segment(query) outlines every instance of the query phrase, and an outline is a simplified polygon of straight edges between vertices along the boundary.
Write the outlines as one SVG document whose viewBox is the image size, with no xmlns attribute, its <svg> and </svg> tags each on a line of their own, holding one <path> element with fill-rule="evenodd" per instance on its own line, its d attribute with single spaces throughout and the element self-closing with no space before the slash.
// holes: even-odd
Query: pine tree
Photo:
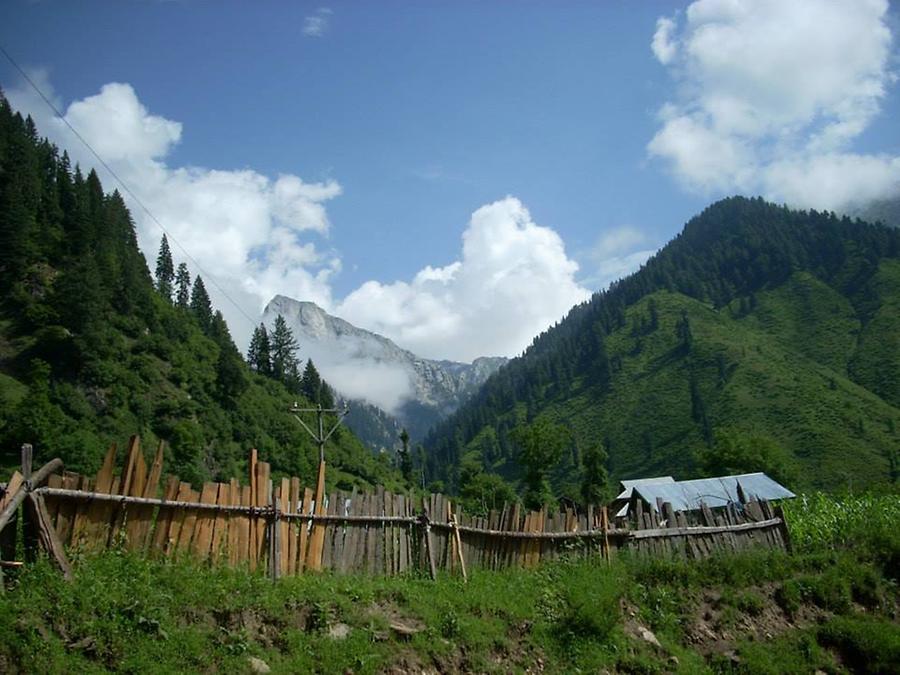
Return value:
<svg viewBox="0 0 900 675">
<path fill-rule="evenodd" d="M 163 235 L 157 257 L 155 273 L 158 291 L 165 299 L 171 302 L 175 275 L 174 265 L 166 235 Z"/>
<path fill-rule="evenodd" d="M 585 504 L 599 504 L 603 503 L 608 486 L 608 475 L 605 465 L 608 455 L 601 441 L 589 446 L 583 454 L 582 461 L 583 469 L 581 489 L 581 495 Z"/>
<path fill-rule="evenodd" d="M 320 376 L 311 359 L 308 359 L 300 383 L 300 391 L 308 400 L 325 408 L 329 407 L 323 399 L 322 393 L 325 385 Z"/>
<path fill-rule="evenodd" d="M 271 375 L 272 371 L 271 352 L 268 331 L 262 322 L 258 327 L 254 329 L 249 347 L 247 360 L 252 369 L 263 375 Z"/>
<path fill-rule="evenodd" d="M 190 304 L 190 308 L 204 332 L 209 330 L 213 316 L 211 302 L 202 279 L 198 274 L 195 280 L 191 293 Z"/>
<path fill-rule="evenodd" d="M 188 310 L 190 302 L 191 284 L 190 275 L 186 263 L 182 262 L 178 266 L 175 279 L 176 287 L 176 303 L 179 308 Z"/>
<path fill-rule="evenodd" d="M 413 477 L 413 466 L 411 454 L 409 450 L 409 442 L 410 438 L 406 428 L 403 428 L 399 437 L 402 447 L 399 453 L 400 465 L 401 472 L 407 483 L 412 483 Z"/>
<path fill-rule="evenodd" d="M 564 450 L 572 440 L 570 429 L 540 418 L 529 425 L 518 427 L 511 432 L 510 437 L 519 447 L 519 462 L 524 471 L 524 488 L 523 502 L 527 508 L 537 510 L 551 503 L 554 497 L 549 481 L 549 473 L 561 458 Z"/>
<path fill-rule="evenodd" d="M 681 317 L 676 324 L 676 335 L 681 343 L 680 348 L 684 354 L 690 354 L 693 343 L 693 337 L 690 324 L 690 321 L 686 311 L 682 311 Z"/>
<path fill-rule="evenodd" d="M 292 390 L 296 390 L 299 384 L 298 369 L 298 361 L 296 355 L 299 345 L 293 334 L 282 315 L 276 317 L 273 331 L 270 337 L 271 367 L 273 377 L 284 383 Z"/>
<path fill-rule="evenodd" d="M 219 345 L 219 354 L 216 367 L 216 382 L 220 401 L 233 406 L 234 401 L 248 386 L 240 353 L 234 344 L 221 311 L 216 311 L 211 320 L 209 335 Z"/>
</svg>

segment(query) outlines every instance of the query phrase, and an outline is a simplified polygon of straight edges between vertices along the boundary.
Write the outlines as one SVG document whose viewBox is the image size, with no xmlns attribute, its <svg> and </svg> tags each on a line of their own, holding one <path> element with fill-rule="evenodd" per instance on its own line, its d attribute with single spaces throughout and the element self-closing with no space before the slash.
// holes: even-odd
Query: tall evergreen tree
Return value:
<svg viewBox="0 0 900 675">
<path fill-rule="evenodd" d="M 167 237 L 163 234 L 157 258 L 155 273 L 158 291 L 166 300 L 171 301 L 173 290 L 173 284 L 175 277 L 175 269 L 168 242 Z"/>
<path fill-rule="evenodd" d="M 198 275 L 195 280 L 191 293 L 190 308 L 204 332 L 208 332 L 213 317 L 211 301 L 207 292 L 202 278 Z"/>
<path fill-rule="evenodd" d="M 412 483 L 413 479 L 413 464 L 411 454 L 409 448 L 409 442 L 410 438 L 407 430 L 403 428 L 399 437 L 402 446 L 399 452 L 400 468 L 403 476 L 407 483 Z"/>
<path fill-rule="evenodd" d="M 284 383 L 295 392 L 299 385 L 298 360 L 295 353 L 300 346 L 282 315 L 276 317 L 273 331 L 270 337 L 270 343 L 272 374 L 274 378 Z"/>
<path fill-rule="evenodd" d="M 540 509 L 554 501 L 554 496 L 548 478 L 551 470 L 561 458 L 566 447 L 572 439 L 570 430 L 558 424 L 552 423 L 542 418 L 538 418 L 529 425 L 518 427 L 511 432 L 510 437 L 519 447 L 519 462 L 524 472 L 524 490 L 523 501 L 526 507 L 532 509 Z"/>
<path fill-rule="evenodd" d="M 220 401 L 230 406 L 234 404 L 234 399 L 244 391 L 248 384 L 243 367 L 243 360 L 232 339 L 226 323 L 221 312 L 217 310 L 212 317 L 209 334 L 219 347 L 219 353 L 216 368 L 216 382 Z"/>
<path fill-rule="evenodd" d="M 581 495 L 585 504 L 602 504 L 605 498 L 608 485 L 608 475 L 605 464 L 607 457 L 607 451 L 600 441 L 588 446 L 582 457 L 583 471 L 581 489 Z"/>
<path fill-rule="evenodd" d="M 333 395 L 329 386 L 321 377 L 314 365 L 311 359 L 309 359 L 304 369 L 303 375 L 300 382 L 300 392 L 308 399 L 312 402 L 322 406 L 324 408 L 329 409 L 334 407 L 334 400 Z"/>
<path fill-rule="evenodd" d="M 689 318 L 686 311 L 682 311 L 681 317 L 676 324 L 676 334 L 680 341 L 680 348 L 684 354 L 690 354 L 693 344 L 693 337 Z"/>
<path fill-rule="evenodd" d="M 190 304 L 191 283 L 190 276 L 186 263 L 182 262 L 178 266 L 175 279 L 176 289 L 176 305 L 182 309 L 188 309 Z"/>
<path fill-rule="evenodd" d="M 270 342 L 268 332 L 264 324 L 260 322 L 260 325 L 254 329 L 248 351 L 248 362 L 252 369 L 263 375 L 271 375 L 272 371 L 271 352 Z"/>
</svg>

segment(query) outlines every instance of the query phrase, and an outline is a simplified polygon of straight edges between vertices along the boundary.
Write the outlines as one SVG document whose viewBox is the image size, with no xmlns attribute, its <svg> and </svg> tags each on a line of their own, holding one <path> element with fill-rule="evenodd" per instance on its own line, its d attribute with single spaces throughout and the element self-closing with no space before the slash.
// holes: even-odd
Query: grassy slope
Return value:
<svg viewBox="0 0 900 675">
<path fill-rule="evenodd" d="M 612 392 L 605 396 L 583 378 L 548 407 L 545 413 L 572 426 L 581 446 L 606 436 L 611 444 L 611 471 L 620 478 L 671 472 L 681 478 L 695 473 L 695 452 L 704 445 L 701 427 L 691 419 L 688 361 L 676 352 L 675 324 L 683 310 L 689 314 L 694 340 L 693 363 L 701 392 L 715 426 L 769 435 L 798 457 L 806 487 L 834 487 L 885 483 L 888 478 L 888 451 L 897 446 L 900 435 L 891 429 L 890 420 L 900 421 L 900 409 L 847 377 L 851 362 L 861 371 L 867 366 L 875 373 L 892 372 L 900 363 L 900 348 L 890 354 L 890 346 L 900 338 L 890 335 L 899 314 L 880 311 L 859 338 L 860 324 L 847 300 L 809 275 L 797 274 L 783 286 L 757 295 L 757 308 L 739 319 L 736 303 L 720 310 L 678 294 L 657 291 L 628 309 L 625 327 L 614 332 L 607 341 L 609 356 L 622 356 L 622 367 L 613 378 Z M 659 329 L 638 338 L 631 334 L 632 319 L 648 316 L 651 297 L 659 310 Z M 725 378 L 721 377 L 720 357 L 724 360 Z M 889 297 L 900 298 L 892 288 Z"/>
<path fill-rule="evenodd" d="M 900 514 L 897 497 L 852 498 L 840 504 L 822 497 L 790 505 L 797 552 L 748 554 L 693 563 L 637 561 L 620 555 L 611 567 L 597 561 L 556 563 L 532 571 L 474 572 L 466 586 L 457 578 L 375 578 L 311 575 L 272 582 L 247 572 L 202 569 L 188 562 L 150 562 L 114 552 L 78 562 L 75 583 L 67 584 L 45 563 L 28 569 L 0 600 L 0 658 L 3 672 L 99 672 L 109 668 L 129 672 L 249 672 L 247 656 L 262 658 L 276 672 L 536 672 L 743 672 L 764 673 L 860 670 L 891 673 L 900 661 L 897 579 L 900 541 L 893 526 Z M 389 627 L 398 621 L 415 633 L 407 640 Z M 660 643 L 658 648 L 639 636 L 643 628 L 651 630 Z M 344 640 L 329 637 L 339 623 L 349 630 Z"/>
<path fill-rule="evenodd" d="M 116 357 L 104 360 L 98 368 L 100 385 L 62 380 L 54 382 L 50 399 L 61 413 L 57 447 L 35 447 L 39 464 L 60 455 L 70 470 L 90 475 L 98 470 L 107 446 L 115 441 L 122 449 L 131 434 L 139 433 L 148 463 L 160 438 L 169 443 L 165 468 L 196 485 L 210 478 L 222 480 L 245 475 L 250 448 L 258 448 L 261 458 L 272 463 L 276 477 L 293 474 L 312 486 L 318 459 L 318 448 L 287 411 L 298 398 L 274 380 L 254 374 L 244 367 L 249 386 L 235 399 L 223 403 L 208 395 L 216 380 L 217 346 L 190 321 L 183 321 L 181 341 L 147 331 L 135 336 L 118 324 L 111 325 L 118 341 Z M 374 456 L 351 431 L 342 428 L 328 441 L 329 488 L 384 484 L 390 489 L 403 489 L 399 474 L 388 465 L 387 457 Z M 14 416 L 16 406 L 29 391 L 23 372 L 28 362 L 33 336 L 14 334 L 11 322 L 0 317 L 0 424 Z M 18 442 L 34 440 L 25 437 L 0 449 L 0 474 L 5 476 L 18 466 Z M 188 467 L 185 455 L 197 457 Z"/>
</svg>

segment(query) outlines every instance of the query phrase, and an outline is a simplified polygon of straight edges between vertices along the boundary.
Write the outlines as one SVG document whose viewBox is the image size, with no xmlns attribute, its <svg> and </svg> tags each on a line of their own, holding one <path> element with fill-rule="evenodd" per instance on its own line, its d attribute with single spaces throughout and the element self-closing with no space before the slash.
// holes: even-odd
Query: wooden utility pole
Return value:
<svg viewBox="0 0 900 675">
<path fill-rule="evenodd" d="M 324 515 L 325 511 L 324 503 L 325 491 L 325 443 L 339 426 L 349 411 L 348 406 L 341 410 L 337 409 L 323 409 L 320 404 L 315 408 L 300 408 L 295 404 L 290 410 L 294 417 L 318 444 L 320 460 L 318 470 L 315 498 L 315 515 Z M 314 523 L 307 558 L 307 568 L 313 570 L 319 570 L 321 566 L 322 552 L 324 541 L 324 523 Z M 298 413 L 307 413 L 314 412 L 317 416 L 317 427 L 315 431 L 302 420 Z M 324 416 L 327 412 L 337 415 L 337 420 L 331 429 L 325 434 L 324 429 Z"/>
</svg>

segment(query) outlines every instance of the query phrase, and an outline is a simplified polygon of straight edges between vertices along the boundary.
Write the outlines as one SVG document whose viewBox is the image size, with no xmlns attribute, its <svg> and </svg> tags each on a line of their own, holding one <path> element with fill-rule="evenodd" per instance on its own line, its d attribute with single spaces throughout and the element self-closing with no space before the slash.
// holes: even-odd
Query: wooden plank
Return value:
<svg viewBox="0 0 900 675">
<path fill-rule="evenodd" d="M 154 513 L 157 509 L 152 506 L 138 506 L 133 508 L 132 520 L 136 523 L 133 528 L 129 527 L 128 536 L 129 544 L 136 550 L 142 550 L 146 549 L 153 523 Z M 156 454 L 150 467 L 140 496 L 146 498 L 157 498 L 159 483 L 161 477 L 164 454 L 164 444 L 161 440 L 158 445 Z"/>
<path fill-rule="evenodd" d="M 368 552 L 368 532 L 365 523 L 360 523 L 355 526 L 356 534 L 355 552 L 354 559 L 354 570 L 361 572 L 366 571 L 368 564 L 367 554 Z M 367 515 L 369 510 L 369 496 L 366 492 L 357 496 L 359 507 L 354 511 L 359 515 Z"/>
<path fill-rule="evenodd" d="M 32 492 L 27 495 L 26 502 L 26 507 L 31 513 L 32 518 L 36 524 L 41 544 L 61 571 L 66 580 L 72 580 L 72 571 L 62 543 L 59 539 L 43 498 L 41 494 Z"/>
<path fill-rule="evenodd" d="M 397 556 L 395 546 L 397 542 L 397 529 L 396 524 L 392 523 L 385 526 L 384 531 L 384 545 L 385 567 L 385 573 L 392 576 L 396 574 L 396 560 Z M 385 491 L 383 497 L 383 509 L 386 516 L 390 517 L 394 517 L 394 496 L 390 491 Z"/>
<path fill-rule="evenodd" d="M 181 507 L 178 508 L 184 513 L 177 543 L 177 554 L 186 554 L 190 552 L 192 542 L 197 535 L 198 510 Z M 190 489 L 185 501 L 189 503 L 199 503 L 201 496 L 201 491 Z"/>
<path fill-rule="evenodd" d="M 195 557 L 200 560 L 205 560 L 209 558 L 215 523 L 215 512 L 207 510 L 196 511 L 195 533 L 190 546 L 190 550 Z M 201 488 L 199 502 L 205 504 L 215 504 L 218 497 L 218 484 L 211 482 L 205 482 Z"/>
<path fill-rule="evenodd" d="M 257 565 L 261 564 L 265 558 L 266 534 L 266 518 L 261 514 L 253 517 L 253 527 L 255 534 L 251 534 L 254 548 L 251 555 L 250 564 L 251 570 L 256 569 Z M 257 461 L 256 466 L 255 496 L 254 506 L 263 510 L 269 503 L 269 491 L 270 465 L 265 462 Z"/>
<path fill-rule="evenodd" d="M 187 509 L 176 507 L 171 507 L 172 513 L 169 529 L 166 547 L 166 555 L 170 557 L 178 554 L 181 534 L 187 514 Z M 190 484 L 186 482 L 179 482 L 178 492 L 175 501 L 186 502 L 190 500 L 192 490 Z"/>
<path fill-rule="evenodd" d="M 289 575 L 295 575 L 298 571 L 298 557 L 299 535 L 299 528 L 302 521 L 294 519 L 289 521 L 287 545 L 288 547 L 288 566 L 285 573 Z M 290 480 L 289 505 L 288 512 L 292 514 L 300 513 L 302 496 L 299 478 L 293 476 Z"/>
<path fill-rule="evenodd" d="M 236 550 L 237 564 L 250 566 L 250 560 L 253 550 L 253 538 L 252 534 L 255 530 L 252 521 L 252 517 L 248 514 L 242 514 L 237 520 L 238 545 Z M 251 506 L 254 498 L 252 485 L 239 486 L 241 505 L 247 507 Z"/>
<path fill-rule="evenodd" d="M 326 520 L 322 535 L 320 569 L 325 570 L 333 569 L 334 537 L 334 523 Z M 325 515 L 336 515 L 337 511 L 337 493 L 333 492 L 326 498 L 325 511 Z"/>
<path fill-rule="evenodd" d="M 123 505 L 117 522 L 119 527 L 125 527 L 126 546 L 132 550 L 140 549 L 140 541 L 135 541 L 140 532 L 143 523 L 144 511 L 149 507 L 137 505 Z M 143 497 L 148 477 L 148 468 L 140 448 L 139 439 L 135 435 L 132 453 L 134 457 L 130 484 L 124 488 L 122 494 L 130 496 Z M 152 516 L 152 507 L 149 508 Z"/>
<path fill-rule="evenodd" d="M 279 545 L 278 549 L 279 557 L 279 575 L 284 575 L 289 574 L 289 544 L 288 540 L 289 536 L 290 524 L 289 520 L 282 518 L 278 521 L 279 535 Z M 290 478 L 284 477 L 280 482 L 280 486 L 277 492 L 277 497 L 279 498 L 281 510 L 287 512 L 290 510 Z"/>
<path fill-rule="evenodd" d="M 314 571 L 321 570 L 322 551 L 325 529 L 324 524 L 320 523 L 316 523 L 312 526 L 307 563 L 307 568 Z M 320 515 L 325 513 L 325 470 L 326 466 L 324 461 L 320 461 L 318 469 L 315 496 L 315 513 Z"/>
<path fill-rule="evenodd" d="M 252 448 L 249 461 L 249 481 L 251 505 L 255 506 L 259 503 L 258 468 L 258 452 L 256 448 Z M 257 542 L 257 531 L 254 517 L 250 517 L 249 545 L 249 550 L 247 559 L 251 570 L 255 569 L 257 560 L 256 553 L 258 549 Z"/>
<path fill-rule="evenodd" d="M 375 543 L 375 573 L 381 575 L 385 574 L 386 557 L 388 559 L 386 543 L 387 528 L 385 523 L 380 523 L 375 525 L 374 529 Z M 375 499 L 373 503 L 373 509 L 377 515 L 383 515 L 385 510 L 385 491 L 383 486 L 378 486 L 376 490 Z"/>
<path fill-rule="evenodd" d="M 359 547 L 359 571 L 374 575 L 375 563 L 375 553 L 374 549 L 375 533 L 371 523 L 362 523 L 359 528 L 360 540 Z M 375 511 L 374 503 L 375 499 L 375 495 L 370 493 L 365 493 L 361 502 L 360 515 L 374 515 Z"/>
<path fill-rule="evenodd" d="M 57 521 L 56 525 L 58 534 L 61 541 L 64 545 L 68 545 L 71 538 L 73 520 L 76 512 L 77 504 L 74 500 L 60 500 L 57 517 Z M 81 478 L 78 474 L 67 471 L 63 473 L 62 482 L 62 489 L 76 490 L 79 486 Z"/>
<path fill-rule="evenodd" d="M 308 520 L 300 520 L 300 530 L 298 536 L 297 569 L 297 573 L 301 573 L 306 569 L 310 529 Z M 301 507 L 301 512 L 305 515 L 311 514 L 313 507 L 313 491 L 309 488 L 304 488 L 303 493 L 303 499 Z"/>
<path fill-rule="evenodd" d="M 24 482 L 24 476 L 18 471 L 14 471 L 9 481 L 7 482 L 7 486 L 3 496 L 0 500 L 0 513 L 4 510 L 21 487 Z"/>
<path fill-rule="evenodd" d="M 159 506 L 152 530 L 148 533 L 149 553 L 154 556 L 161 556 L 166 554 L 168 547 L 168 536 L 174 511 L 171 507 Z M 177 477 L 170 475 L 167 479 L 167 484 L 162 499 L 167 502 L 176 500 L 180 484 Z"/>
<path fill-rule="evenodd" d="M 227 553 L 226 558 L 229 566 L 236 567 L 239 563 L 241 559 L 239 542 L 240 538 L 241 522 L 244 516 L 238 513 L 233 513 L 228 515 L 227 520 L 226 549 Z M 232 478 L 229 482 L 227 492 L 227 503 L 231 505 L 241 505 L 241 487 L 236 479 Z"/>
<path fill-rule="evenodd" d="M 220 562 L 227 559 L 227 554 L 225 548 L 227 544 L 228 519 L 229 514 L 226 512 L 213 512 L 212 534 L 211 537 L 209 558 L 214 563 Z M 223 483 L 215 483 L 215 499 L 214 503 L 220 506 L 225 506 L 230 505 L 230 485 Z"/>
<path fill-rule="evenodd" d="M 358 551 L 362 528 L 361 524 L 348 523 L 344 528 L 344 535 L 338 555 L 339 559 L 337 567 L 341 572 L 347 572 L 356 569 L 358 565 Z M 364 496 L 358 490 L 355 485 L 348 496 L 342 493 L 342 499 L 349 498 L 349 506 L 346 510 L 348 515 L 362 515 L 363 511 L 361 504 Z"/>
<path fill-rule="evenodd" d="M 88 502 L 83 519 L 77 517 L 75 526 L 77 535 L 81 543 L 86 550 L 97 550 L 106 544 L 109 524 L 115 506 L 107 502 Z M 114 442 L 109 448 L 99 471 L 94 480 L 93 491 L 98 493 L 109 494 L 114 486 L 114 476 L 116 449 Z"/>
<path fill-rule="evenodd" d="M 397 574 L 403 574 L 409 569 L 409 547 L 410 539 L 409 534 L 411 527 L 410 525 L 402 525 L 398 534 L 398 551 Z M 406 514 L 406 504 L 405 495 L 395 495 L 395 514 L 405 516 Z"/>
<path fill-rule="evenodd" d="M 326 547 L 331 547 L 331 568 L 338 571 L 344 569 L 345 559 L 347 551 L 347 540 L 350 527 L 347 523 L 341 522 L 330 523 L 326 533 Z M 339 490 L 334 493 L 334 507 L 326 511 L 338 516 L 347 515 L 352 508 L 352 504 L 348 507 L 347 501 L 350 495 L 344 491 Z M 322 567 L 325 568 L 325 562 Z"/>
<path fill-rule="evenodd" d="M 57 530 L 56 521 L 61 500 L 48 495 L 44 499 L 44 507 L 46 510 L 46 515 L 54 529 Z M 62 474 L 53 474 L 47 478 L 47 486 L 51 488 L 62 488 Z"/>
</svg>

